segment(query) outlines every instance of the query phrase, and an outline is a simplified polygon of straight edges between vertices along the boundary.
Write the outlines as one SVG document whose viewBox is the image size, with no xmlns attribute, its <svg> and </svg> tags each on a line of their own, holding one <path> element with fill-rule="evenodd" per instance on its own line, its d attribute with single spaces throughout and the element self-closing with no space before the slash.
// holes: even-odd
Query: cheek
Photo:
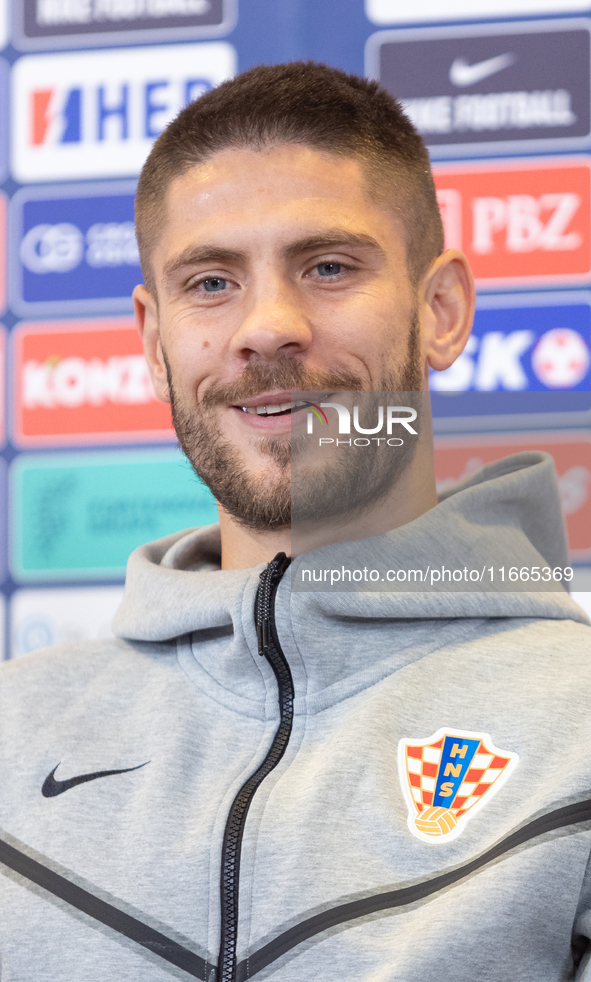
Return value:
<svg viewBox="0 0 591 982">
<path fill-rule="evenodd" d="M 215 336 L 211 331 L 201 330 L 187 318 L 180 320 L 172 316 L 161 319 L 160 332 L 163 346 L 174 376 L 184 377 L 195 373 L 196 369 L 200 371 L 202 365 L 207 361 L 212 359 L 212 352 L 215 348 Z"/>
<path fill-rule="evenodd" d="M 331 334 L 333 340 L 342 351 L 348 350 L 367 357 L 376 356 L 405 339 L 412 321 L 412 309 L 408 310 L 382 297 L 371 303 L 361 304 L 353 311 L 348 311 L 345 316 L 341 316 L 336 319 Z"/>
</svg>

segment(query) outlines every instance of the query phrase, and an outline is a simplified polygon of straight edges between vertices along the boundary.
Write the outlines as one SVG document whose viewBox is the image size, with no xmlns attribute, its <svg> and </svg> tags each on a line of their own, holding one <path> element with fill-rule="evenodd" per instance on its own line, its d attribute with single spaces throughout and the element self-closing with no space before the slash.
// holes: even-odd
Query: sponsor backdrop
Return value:
<svg viewBox="0 0 591 982">
<path fill-rule="evenodd" d="M 176 445 L 168 408 L 155 399 L 131 316 L 131 290 L 141 277 L 133 225 L 133 197 L 138 173 L 154 139 L 181 107 L 230 76 L 255 64 L 311 58 L 378 79 L 402 101 L 430 147 L 447 245 L 466 251 L 480 291 L 474 331 L 464 353 L 449 371 L 432 376 L 437 478 L 441 488 L 470 476 L 481 464 L 527 448 L 543 448 L 555 457 L 579 602 L 590 607 L 591 592 L 591 0 L 418 0 L 406 5 L 397 0 L 0 0 L 0 510 L 0 657 L 18 657 L 57 641 L 106 635 L 121 594 L 126 559 L 132 549 L 146 540 L 216 520 L 215 502 L 193 474 Z"/>
</svg>

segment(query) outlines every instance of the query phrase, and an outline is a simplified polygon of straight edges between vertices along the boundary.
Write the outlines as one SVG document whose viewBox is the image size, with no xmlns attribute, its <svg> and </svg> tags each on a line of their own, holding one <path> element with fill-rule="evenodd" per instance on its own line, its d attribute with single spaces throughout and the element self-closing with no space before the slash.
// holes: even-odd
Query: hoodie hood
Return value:
<svg viewBox="0 0 591 982">
<path fill-rule="evenodd" d="M 302 591 L 302 570 L 331 568 L 400 570 L 448 567 L 475 569 L 547 566 L 551 568 L 568 566 L 567 544 L 554 464 L 550 454 L 533 451 L 513 455 L 483 467 L 466 481 L 441 493 L 438 505 L 410 523 L 379 536 L 325 547 L 297 557 L 284 577 L 277 594 L 277 615 L 297 622 L 305 618 L 307 633 L 314 630 L 314 623 L 335 619 L 366 619 L 413 620 L 502 617 L 566 619 L 589 623 L 583 611 L 570 599 L 562 583 L 509 593 L 498 579 L 482 588 L 435 592 L 396 583 L 396 592 L 386 591 L 379 584 L 363 583 L 363 588 L 334 593 L 316 583 L 314 592 Z M 253 603 L 263 564 L 248 570 L 220 570 L 221 543 L 218 525 L 183 531 L 137 548 L 129 558 L 124 598 L 112 625 L 117 636 L 137 641 L 165 641 L 200 630 L 236 626 L 237 613 Z"/>
</svg>

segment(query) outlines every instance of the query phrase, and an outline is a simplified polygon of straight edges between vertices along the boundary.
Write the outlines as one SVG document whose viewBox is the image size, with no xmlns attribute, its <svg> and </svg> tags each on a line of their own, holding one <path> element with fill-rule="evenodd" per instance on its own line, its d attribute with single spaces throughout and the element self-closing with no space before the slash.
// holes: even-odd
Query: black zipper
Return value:
<svg viewBox="0 0 591 982">
<path fill-rule="evenodd" d="M 254 795 L 264 779 L 278 764 L 285 752 L 292 729 L 294 689 L 290 670 L 278 640 L 275 623 L 275 595 L 281 579 L 291 560 L 283 553 L 279 553 L 261 574 L 255 604 L 255 617 L 259 655 L 266 657 L 273 670 L 277 681 L 280 712 L 280 722 L 269 751 L 259 767 L 244 784 L 236 796 L 230 810 L 226 825 L 222 849 L 221 878 L 221 937 L 217 976 L 217 982 L 236 982 L 236 952 L 238 925 L 238 906 L 241 845 L 247 814 Z"/>
</svg>

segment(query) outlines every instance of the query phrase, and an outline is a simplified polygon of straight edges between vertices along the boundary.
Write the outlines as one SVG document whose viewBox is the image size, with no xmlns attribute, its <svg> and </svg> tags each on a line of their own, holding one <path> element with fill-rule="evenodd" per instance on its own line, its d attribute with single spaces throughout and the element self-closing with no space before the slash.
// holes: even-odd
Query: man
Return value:
<svg viewBox="0 0 591 982">
<path fill-rule="evenodd" d="M 61 646 L 6 665 L 0 674 L 0 954 L 3 980 L 79 982 L 188 978 L 222 982 L 255 978 L 409 982 L 416 979 L 542 982 L 585 978 L 591 928 L 590 886 L 585 876 L 591 841 L 590 637 L 589 623 L 562 587 L 566 555 L 555 476 L 548 456 L 529 452 L 488 466 L 437 504 L 425 395 L 429 369 L 445 370 L 462 350 L 470 331 L 474 287 L 462 253 L 445 251 L 426 149 L 396 103 L 375 84 L 313 63 L 248 71 L 187 107 L 158 140 L 143 170 L 137 194 L 137 228 L 146 285 L 135 290 L 136 314 L 156 392 L 171 403 L 179 441 L 219 503 L 220 527 L 191 530 L 143 547 L 130 558 L 125 599 L 115 621 L 118 640 Z M 373 432 L 376 411 L 393 434 L 359 465 L 366 443 L 316 444 L 315 415 L 352 433 Z M 407 570 L 465 567 L 463 583 L 440 591 Z M 328 567 L 341 571 L 346 592 L 307 589 L 304 573 Z M 499 583 L 499 569 L 534 569 L 526 591 Z M 469 582 L 472 571 L 491 568 L 485 587 Z M 292 482 L 300 523 L 291 535 Z"/>
</svg>

